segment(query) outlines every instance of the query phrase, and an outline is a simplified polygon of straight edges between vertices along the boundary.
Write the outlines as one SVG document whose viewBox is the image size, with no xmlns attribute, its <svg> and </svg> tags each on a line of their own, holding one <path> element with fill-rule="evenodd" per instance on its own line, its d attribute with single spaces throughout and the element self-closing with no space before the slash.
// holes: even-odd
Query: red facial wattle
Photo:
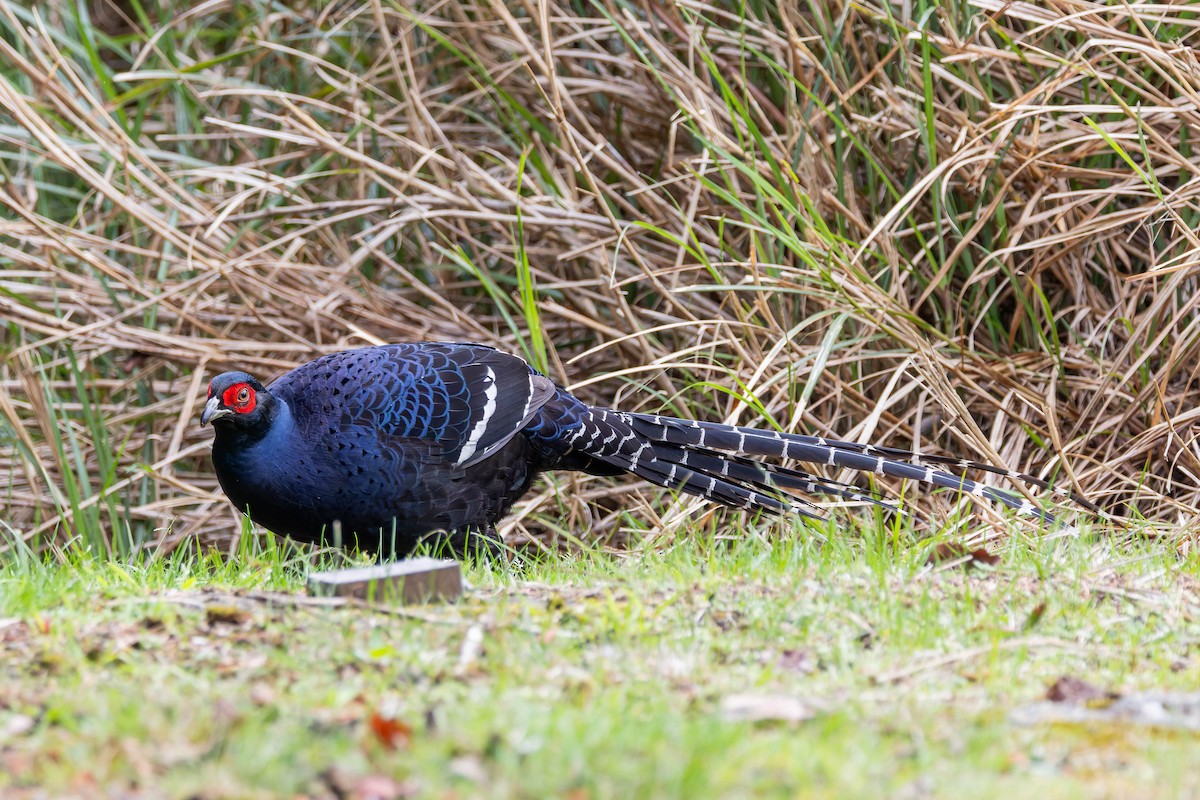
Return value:
<svg viewBox="0 0 1200 800">
<path fill-rule="evenodd" d="M 243 382 L 235 384 L 226 389 L 222 395 L 222 405 L 240 414 L 248 414 L 256 408 L 256 395 L 254 389 L 248 384 Z"/>
</svg>

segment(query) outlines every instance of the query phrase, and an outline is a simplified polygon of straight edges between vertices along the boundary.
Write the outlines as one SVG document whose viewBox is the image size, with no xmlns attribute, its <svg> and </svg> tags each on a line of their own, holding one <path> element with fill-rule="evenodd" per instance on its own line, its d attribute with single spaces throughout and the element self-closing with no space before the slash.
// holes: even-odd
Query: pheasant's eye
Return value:
<svg viewBox="0 0 1200 800">
<path fill-rule="evenodd" d="M 250 392 L 248 387 L 243 387 L 238 393 L 236 399 L 237 405 L 241 406 L 246 404 L 249 400 Z"/>
</svg>

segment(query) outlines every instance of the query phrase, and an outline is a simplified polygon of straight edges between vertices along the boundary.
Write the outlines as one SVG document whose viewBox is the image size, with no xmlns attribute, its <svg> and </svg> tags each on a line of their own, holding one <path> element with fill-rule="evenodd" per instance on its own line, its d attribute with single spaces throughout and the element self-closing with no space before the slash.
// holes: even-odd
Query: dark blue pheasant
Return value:
<svg viewBox="0 0 1200 800">
<path fill-rule="evenodd" d="M 213 457 L 220 484 L 234 505 L 267 529 L 306 542 L 333 541 L 338 531 L 345 545 L 402 556 L 430 537 L 460 552 L 476 541 L 490 547 L 496 540 L 494 527 L 544 469 L 578 470 L 597 475 L 632 473 L 654 483 L 727 505 L 772 513 L 820 517 L 815 507 L 786 491 L 818 493 L 894 507 L 865 490 L 755 458 L 764 457 L 824 464 L 924 482 L 996 501 L 1049 523 L 1053 519 L 1022 497 L 959 477 L 932 465 L 974 468 L 1049 488 L 1043 480 L 984 464 L 814 437 L 617 411 L 585 404 L 513 355 L 475 344 L 415 343 L 364 348 L 325 356 L 282 375 L 267 388 L 244 372 L 227 372 L 212 380 L 201 422 L 215 425 Z M 1061 490 L 1053 490 L 1094 510 L 1096 506 Z"/>
</svg>

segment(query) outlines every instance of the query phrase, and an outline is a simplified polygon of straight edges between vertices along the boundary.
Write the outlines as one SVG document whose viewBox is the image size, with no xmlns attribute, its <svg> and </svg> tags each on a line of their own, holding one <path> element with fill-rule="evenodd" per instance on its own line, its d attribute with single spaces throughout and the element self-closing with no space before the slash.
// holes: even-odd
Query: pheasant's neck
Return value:
<svg viewBox="0 0 1200 800">
<path fill-rule="evenodd" d="M 264 417 L 260 424 L 248 428 L 235 425 L 225 425 L 215 426 L 214 455 L 221 450 L 227 453 L 242 452 L 275 442 L 285 442 L 290 435 L 295 425 L 288 403 L 275 397 L 267 409 Z"/>
</svg>

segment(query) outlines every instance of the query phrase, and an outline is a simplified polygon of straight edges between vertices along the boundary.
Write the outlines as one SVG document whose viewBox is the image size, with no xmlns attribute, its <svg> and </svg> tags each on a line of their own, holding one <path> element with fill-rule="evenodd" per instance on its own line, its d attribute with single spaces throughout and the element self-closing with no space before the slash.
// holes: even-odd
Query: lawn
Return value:
<svg viewBox="0 0 1200 800">
<path fill-rule="evenodd" d="M 1180 561 L 1157 544 L 1078 539 L 1000 547 L 994 564 L 926 561 L 933 547 L 898 547 L 892 536 L 836 535 L 823 543 L 808 530 L 783 529 L 767 540 L 742 536 L 617 556 L 591 553 L 516 567 L 478 565 L 467 571 L 473 588 L 460 603 L 417 606 L 352 604 L 309 597 L 302 587 L 311 560 L 271 547 L 231 559 L 177 555 L 130 565 L 75 554 L 64 563 L 11 565 L 0 578 L 3 685 L 0 716 L 0 783 L 5 797 L 609 797 L 1190 797 L 1198 792 L 1200 706 L 1165 718 L 1071 718 L 1078 707 L 1103 715 L 1111 699 L 1070 693 L 1058 704 L 1045 700 L 1055 682 L 1080 680 L 1102 693 L 1174 692 L 1184 700 L 1196 687 L 1200 574 L 1195 557 Z"/>
</svg>

